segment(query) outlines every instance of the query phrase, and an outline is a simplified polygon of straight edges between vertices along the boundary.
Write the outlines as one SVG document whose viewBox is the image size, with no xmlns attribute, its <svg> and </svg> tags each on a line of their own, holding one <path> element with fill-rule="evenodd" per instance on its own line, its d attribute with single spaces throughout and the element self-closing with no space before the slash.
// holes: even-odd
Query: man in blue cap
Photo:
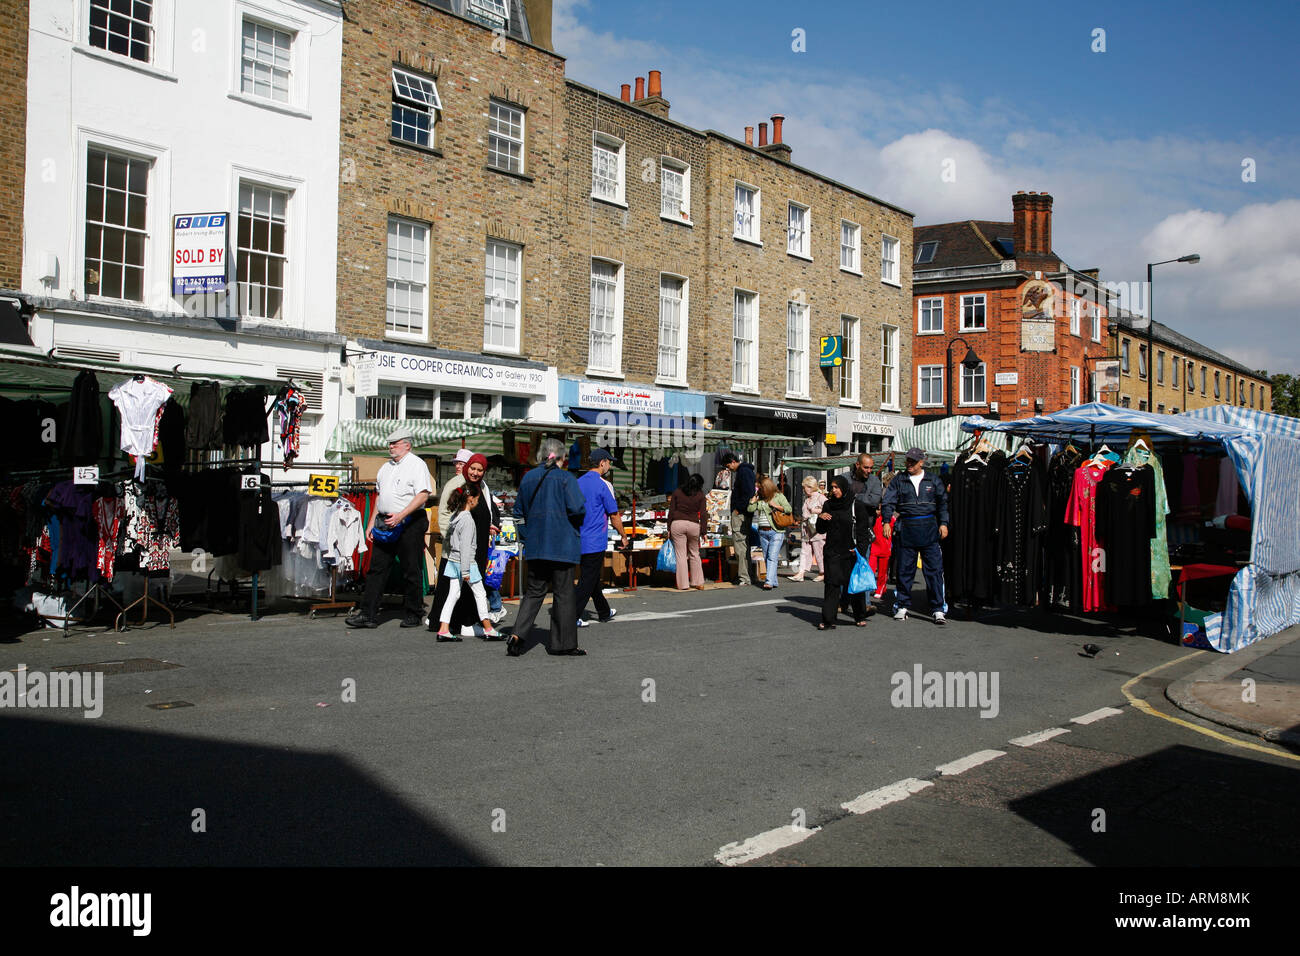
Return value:
<svg viewBox="0 0 1300 956">
<path fill-rule="evenodd" d="M 580 531 L 581 544 L 580 577 L 576 595 L 577 627 L 586 627 L 590 625 L 583 617 L 588 600 L 592 601 L 601 622 L 613 621 L 616 611 L 609 605 L 600 588 L 600 575 L 603 568 L 608 540 L 608 528 L 611 522 L 620 536 L 620 547 L 626 549 L 627 541 L 616 500 L 606 477 L 612 469 L 613 456 L 606 450 L 598 447 L 590 452 L 591 468 L 577 481 L 586 503 L 586 515 Z"/>
<path fill-rule="evenodd" d="M 924 466 L 925 452 L 913 446 L 906 454 L 906 474 L 896 476 L 887 489 L 882 503 L 881 520 L 883 532 L 887 539 L 893 536 L 890 522 L 895 512 L 900 516 L 894 546 L 896 559 L 895 620 L 906 620 L 911 604 L 911 588 L 915 575 L 918 552 L 921 557 L 927 594 L 935 625 L 945 625 L 947 607 L 945 597 L 941 540 L 947 537 L 949 516 L 946 490 L 940 478 L 926 472 Z"/>
</svg>

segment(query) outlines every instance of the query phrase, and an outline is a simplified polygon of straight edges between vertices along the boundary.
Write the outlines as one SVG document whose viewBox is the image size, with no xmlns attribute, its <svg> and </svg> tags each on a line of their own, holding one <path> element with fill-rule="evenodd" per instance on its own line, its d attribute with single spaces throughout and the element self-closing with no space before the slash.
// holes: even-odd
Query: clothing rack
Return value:
<svg viewBox="0 0 1300 956">
<path fill-rule="evenodd" d="M 144 593 L 140 598 L 123 608 L 117 616 L 114 625 L 116 631 L 125 631 L 130 622 L 124 620 L 128 611 L 138 605 L 142 605 L 142 611 L 140 619 L 136 626 L 142 626 L 148 618 L 150 603 L 152 603 L 166 612 L 169 618 L 169 627 L 174 630 L 175 624 L 175 615 L 171 608 L 164 602 L 156 598 L 151 598 L 149 587 L 150 581 L 148 573 L 143 573 L 144 583 Z"/>
<path fill-rule="evenodd" d="M 336 566 L 330 566 L 330 580 L 328 600 L 311 604 L 308 608 L 308 619 L 314 619 L 318 611 L 330 610 L 351 609 L 356 605 L 356 601 L 338 601 L 336 591 L 338 570 Z M 359 481 L 355 480 L 340 483 L 338 491 L 355 490 L 371 491 L 375 489 L 375 481 Z M 309 487 L 311 483 L 307 481 L 272 481 L 271 488 Z M 337 467 L 345 467 L 352 471 L 356 471 L 351 464 Z M 337 501 L 337 495 L 333 496 Z"/>
</svg>

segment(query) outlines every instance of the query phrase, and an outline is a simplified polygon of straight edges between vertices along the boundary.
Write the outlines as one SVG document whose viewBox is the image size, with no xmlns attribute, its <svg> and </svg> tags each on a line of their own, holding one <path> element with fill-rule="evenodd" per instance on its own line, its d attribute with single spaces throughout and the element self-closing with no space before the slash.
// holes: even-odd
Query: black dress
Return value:
<svg viewBox="0 0 1300 956">
<path fill-rule="evenodd" d="M 994 511 L 995 565 L 997 596 L 1005 605 L 1032 606 L 1036 603 L 1041 565 L 1041 537 L 1046 530 L 1047 520 L 1045 468 L 1034 459 L 1012 458 L 1001 472 Z"/>
<path fill-rule="evenodd" d="M 945 585 L 949 602 L 959 600 L 974 603 L 990 603 L 995 594 L 993 570 L 994 564 L 994 505 L 1002 471 L 1008 459 L 1003 451 L 994 451 L 986 459 L 967 454 L 953 467 L 950 497 L 950 531 L 945 559 Z"/>
<path fill-rule="evenodd" d="M 1115 606 L 1134 606 L 1152 602 L 1150 540 L 1156 533 L 1156 501 L 1153 469 L 1149 467 L 1115 466 L 1108 471 L 1098 486 L 1096 528 L 1098 539 L 1104 550 L 1106 597 Z"/>
<path fill-rule="evenodd" d="M 82 371 L 75 378 L 67 410 L 67 417 L 60 436 L 60 456 L 64 465 L 82 465 L 93 464 L 99 459 L 103 442 L 103 422 L 99 386 L 94 372 Z"/>
<path fill-rule="evenodd" d="M 1070 446 L 1052 458 L 1048 468 L 1048 526 L 1045 538 L 1045 572 L 1043 576 L 1042 598 L 1045 607 L 1063 607 L 1067 605 L 1077 611 L 1081 608 L 1082 572 L 1081 547 L 1078 527 L 1066 523 L 1065 515 L 1073 487 L 1074 474 L 1083 460 L 1082 453 Z"/>
<path fill-rule="evenodd" d="M 829 495 L 817 520 L 817 530 L 827 535 L 823 549 L 824 569 L 824 595 L 821 621 L 827 625 L 834 625 L 839 607 L 842 590 L 848 586 L 858 550 L 865 556 L 870 554 L 873 509 L 851 496 L 837 498 Z M 866 593 L 849 595 L 855 622 L 866 619 Z"/>
</svg>

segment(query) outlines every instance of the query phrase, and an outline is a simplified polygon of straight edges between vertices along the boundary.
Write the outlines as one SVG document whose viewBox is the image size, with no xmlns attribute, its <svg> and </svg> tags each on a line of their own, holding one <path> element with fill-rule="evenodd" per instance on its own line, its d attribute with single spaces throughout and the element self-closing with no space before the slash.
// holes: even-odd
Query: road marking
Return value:
<svg viewBox="0 0 1300 956">
<path fill-rule="evenodd" d="M 1121 714 L 1122 710 L 1111 707 L 1104 707 L 1099 709 L 1078 717 L 1071 718 L 1071 722 L 1082 725 L 1087 725 L 1108 717 L 1115 716 Z"/>
<path fill-rule="evenodd" d="M 943 775 L 956 775 L 1004 755 L 1005 751 L 993 750 L 984 750 L 969 755 L 952 762 L 938 766 L 936 770 Z"/>
<path fill-rule="evenodd" d="M 1063 734 L 1070 733 L 1070 729 L 1057 727 L 1033 733 L 1012 739 L 1008 743 L 1022 747 L 1029 747 Z"/>
<path fill-rule="evenodd" d="M 1205 652 L 1197 651 L 1192 654 L 1159 665 L 1134 677 L 1123 685 L 1122 691 L 1129 703 L 1143 713 L 1160 718 L 1231 745 L 1264 753 L 1294 761 L 1300 761 L 1300 756 L 1287 752 L 1257 744 L 1238 740 L 1216 731 L 1196 725 L 1180 718 L 1165 714 L 1157 710 L 1146 701 L 1138 698 L 1130 692 L 1130 688 L 1148 676 L 1165 668 L 1185 661 Z"/>
<path fill-rule="evenodd" d="M 737 604 L 689 609 L 666 612 L 652 612 L 648 611 L 620 614 L 616 620 L 625 622 L 640 621 L 648 621 L 680 618 L 688 615 L 713 611 L 727 610 L 785 603 L 785 599 L 770 599 Z"/>
<path fill-rule="evenodd" d="M 735 866 L 761 857 L 801 842 L 820 830 L 820 828 L 797 828 L 787 825 L 756 835 L 741 842 L 724 845 L 715 855 L 715 860 L 725 866 Z"/>
<path fill-rule="evenodd" d="M 933 782 L 914 778 L 908 778 L 863 794 L 846 803 L 841 804 L 841 808 L 855 814 L 863 814 L 905 799 L 911 795 L 933 786 Z"/>
</svg>

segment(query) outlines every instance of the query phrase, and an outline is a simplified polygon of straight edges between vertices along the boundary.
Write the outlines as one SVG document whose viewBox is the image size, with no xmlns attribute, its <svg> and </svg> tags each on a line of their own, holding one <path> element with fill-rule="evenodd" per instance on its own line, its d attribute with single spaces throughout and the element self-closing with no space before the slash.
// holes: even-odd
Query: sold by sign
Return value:
<svg viewBox="0 0 1300 956">
<path fill-rule="evenodd" d="M 174 295 L 225 291 L 227 287 L 227 268 L 228 216 L 225 212 L 204 214 L 183 214 L 174 217 L 172 274 Z"/>
</svg>

